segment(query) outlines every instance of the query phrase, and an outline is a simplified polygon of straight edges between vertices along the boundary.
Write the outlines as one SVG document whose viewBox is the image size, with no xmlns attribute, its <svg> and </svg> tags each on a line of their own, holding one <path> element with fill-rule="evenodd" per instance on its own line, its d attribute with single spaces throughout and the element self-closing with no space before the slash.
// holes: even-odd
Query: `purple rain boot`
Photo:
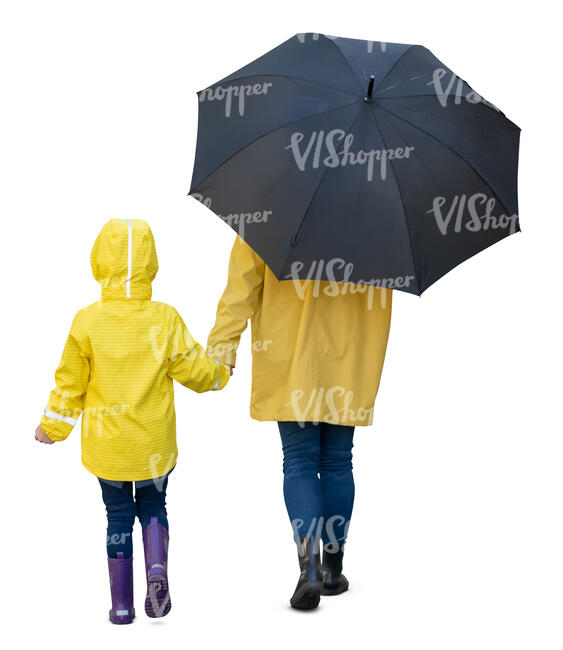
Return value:
<svg viewBox="0 0 563 650">
<path fill-rule="evenodd" d="M 128 624 L 132 622 L 135 616 L 133 604 L 133 558 L 124 558 L 123 552 L 118 552 L 116 558 L 108 558 L 108 564 L 112 604 L 112 608 L 109 612 L 109 618 L 112 623 L 117 624 Z"/>
<path fill-rule="evenodd" d="M 145 613 L 152 618 L 159 618 L 167 615 L 171 608 L 170 596 L 168 588 L 167 569 L 167 561 L 169 536 L 166 528 L 159 523 L 157 517 L 151 517 L 150 524 L 143 530 L 143 539 L 145 555 L 145 564 L 147 576 L 147 593 L 145 601 Z"/>
</svg>

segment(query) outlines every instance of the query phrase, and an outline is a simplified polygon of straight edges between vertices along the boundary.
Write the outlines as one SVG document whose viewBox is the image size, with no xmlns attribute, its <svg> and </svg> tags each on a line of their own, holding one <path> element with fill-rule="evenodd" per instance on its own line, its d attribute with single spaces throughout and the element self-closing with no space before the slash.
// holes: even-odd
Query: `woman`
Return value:
<svg viewBox="0 0 563 650">
<path fill-rule="evenodd" d="M 259 421 L 277 421 L 283 446 L 284 497 L 297 546 L 301 573 L 290 603 L 296 609 L 312 609 L 318 606 L 321 595 L 337 595 L 347 590 L 348 582 L 342 573 L 343 550 L 351 517 L 354 497 L 352 452 L 354 427 L 371 425 L 375 397 L 378 389 L 389 332 L 391 311 L 391 290 L 326 281 L 277 280 L 261 259 L 241 238 L 237 237 L 231 254 L 227 286 L 219 303 L 216 322 L 208 338 L 208 354 L 234 367 L 240 337 L 250 318 L 252 326 L 253 371 L 250 415 Z M 322 566 L 319 546 L 323 542 Z"/>
</svg>

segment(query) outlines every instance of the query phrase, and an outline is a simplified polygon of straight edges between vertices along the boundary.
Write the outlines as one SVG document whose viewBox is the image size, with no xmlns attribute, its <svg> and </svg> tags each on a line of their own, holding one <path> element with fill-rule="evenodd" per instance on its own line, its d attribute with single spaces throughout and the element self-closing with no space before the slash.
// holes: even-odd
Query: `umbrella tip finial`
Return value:
<svg viewBox="0 0 563 650">
<path fill-rule="evenodd" d="M 365 97 L 364 96 L 364 101 L 369 102 L 372 100 L 372 94 L 374 85 L 375 77 L 374 75 L 370 75 L 370 78 L 367 93 Z"/>
</svg>

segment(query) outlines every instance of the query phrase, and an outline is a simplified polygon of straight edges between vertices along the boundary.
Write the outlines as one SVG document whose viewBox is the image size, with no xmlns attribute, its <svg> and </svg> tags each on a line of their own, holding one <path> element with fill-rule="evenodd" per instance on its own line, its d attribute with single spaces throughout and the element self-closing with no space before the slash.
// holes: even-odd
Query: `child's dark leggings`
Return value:
<svg viewBox="0 0 563 650">
<path fill-rule="evenodd" d="M 108 557 L 115 558 L 118 552 L 123 552 L 125 558 L 131 557 L 133 553 L 132 534 L 135 517 L 138 517 L 143 530 L 149 525 L 151 517 L 158 517 L 159 522 L 168 530 L 168 522 L 165 504 L 168 475 L 159 479 L 137 482 L 133 492 L 133 482 L 118 482 L 99 479 L 107 515 L 107 537 L 106 541 Z"/>
</svg>

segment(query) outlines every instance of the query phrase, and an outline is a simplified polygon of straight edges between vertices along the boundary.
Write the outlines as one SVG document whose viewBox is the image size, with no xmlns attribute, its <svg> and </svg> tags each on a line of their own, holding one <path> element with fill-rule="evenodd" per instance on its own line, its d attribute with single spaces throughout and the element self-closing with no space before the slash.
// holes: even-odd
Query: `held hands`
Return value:
<svg viewBox="0 0 563 650">
<path fill-rule="evenodd" d="M 38 426 L 35 432 L 35 439 L 40 442 L 43 443 L 48 444 L 52 444 L 56 441 L 51 440 L 43 430 L 40 426 Z"/>
</svg>

